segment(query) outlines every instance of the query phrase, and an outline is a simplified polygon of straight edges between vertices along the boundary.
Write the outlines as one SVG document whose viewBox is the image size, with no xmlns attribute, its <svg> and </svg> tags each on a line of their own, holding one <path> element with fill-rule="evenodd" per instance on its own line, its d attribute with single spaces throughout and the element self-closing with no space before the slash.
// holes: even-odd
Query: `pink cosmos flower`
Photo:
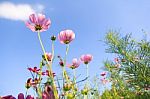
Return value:
<svg viewBox="0 0 150 99">
<path fill-rule="evenodd" d="M 52 54 L 50 53 L 45 53 L 48 61 L 51 61 L 52 59 Z M 43 56 L 44 60 L 46 60 L 44 54 Z"/>
<path fill-rule="evenodd" d="M 51 23 L 50 19 L 46 19 L 45 17 L 46 16 L 42 14 L 34 15 L 36 14 L 31 14 L 29 17 L 29 21 L 25 23 L 28 28 L 30 29 L 34 32 L 41 32 L 46 31 L 49 27 Z"/>
<path fill-rule="evenodd" d="M 68 67 L 72 69 L 78 68 L 80 64 L 80 60 L 79 60 L 76 58 L 75 57 L 72 61 L 72 64 L 69 64 Z"/>
<path fill-rule="evenodd" d="M 106 72 L 103 72 L 99 75 L 104 76 L 106 75 Z"/>
<path fill-rule="evenodd" d="M 114 58 L 114 61 L 117 63 L 119 63 L 119 58 Z"/>
<path fill-rule="evenodd" d="M 103 78 L 102 77 L 101 82 L 104 84 L 108 83 L 108 80 L 105 78 Z"/>
<path fill-rule="evenodd" d="M 58 35 L 58 38 L 62 44 L 69 44 L 73 39 L 74 41 L 75 36 L 74 32 L 71 30 L 63 30 L 65 31 L 61 31 Z"/>
<path fill-rule="evenodd" d="M 80 61 L 82 61 L 86 64 L 88 64 L 93 58 L 93 56 L 89 54 L 85 54 L 87 55 L 82 55 L 80 59 L 82 60 Z"/>
</svg>

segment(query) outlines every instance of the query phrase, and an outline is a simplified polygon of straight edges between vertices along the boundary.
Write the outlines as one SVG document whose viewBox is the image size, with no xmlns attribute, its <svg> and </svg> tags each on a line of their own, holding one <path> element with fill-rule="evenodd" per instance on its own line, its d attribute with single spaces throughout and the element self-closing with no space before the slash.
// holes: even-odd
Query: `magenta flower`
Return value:
<svg viewBox="0 0 150 99">
<path fill-rule="evenodd" d="M 22 93 L 18 94 L 18 99 L 24 99 L 24 95 L 25 94 Z"/>
<path fill-rule="evenodd" d="M 71 30 L 63 30 L 65 31 L 61 31 L 58 35 L 58 38 L 62 44 L 69 44 L 73 39 L 74 41 L 75 36 L 74 32 Z"/>
<path fill-rule="evenodd" d="M 55 99 L 53 90 L 51 86 L 46 86 L 44 92 L 42 94 L 42 99 Z"/>
<path fill-rule="evenodd" d="M 36 73 L 39 73 L 37 72 L 41 70 L 36 67 L 32 68 L 28 68 L 29 71 Z"/>
<path fill-rule="evenodd" d="M 21 94 L 18 94 L 18 99 L 33 99 L 35 98 L 30 95 L 26 95 L 28 96 L 25 98 L 23 93 L 19 93 Z"/>
<path fill-rule="evenodd" d="M 99 75 L 104 76 L 106 75 L 106 72 L 103 72 Z"/>
<path fill-rule="evenodd" d="M 76 58 L 75 57 L 72 61 L 72 64 L 69 64 L 68 67 L 72 69 L 78 68 L 80 64 L 80 60 L 79 60 Z"/>
<path fill-rule="evenodd" d="M 28 28 L 30 29 L 34 32 L 41 32 L 46 31 L 49 27 L 51 23 L 50 19 L 46 19 L 45 17 L 46 16 L 42 14 L 34 15 L 36 14 L 31 14 L 29 17 L 29 21 L 25 23 Z"/>
<path fill-rule="evenodd" d="M 93 56 L 89 54 L 85 54 L 87 55 L 82 55 L 80 59 L 82 60 L 80 61 L 82 61 L 86 64 L 88 64 L 93 58 Z"/>
<path fill-rule="evenodd" d="M 25 98 L 23 93 L 19 93 L 21 94 L 18 94 L 18 98 L 17 99 L 33 99 L 35 98 L 30 95 L 26 95 L 28 96 Z M 1 98 L 0 96 L 0 99 L 16 99 L 16 98 L 11 95 L 8 95 Z"/>
<path fill-rule="evenodd" d="M 11 95 L 8 95 L 1 98 L 0 96 L 0 99 L 17 99 Z"/>
</svg>

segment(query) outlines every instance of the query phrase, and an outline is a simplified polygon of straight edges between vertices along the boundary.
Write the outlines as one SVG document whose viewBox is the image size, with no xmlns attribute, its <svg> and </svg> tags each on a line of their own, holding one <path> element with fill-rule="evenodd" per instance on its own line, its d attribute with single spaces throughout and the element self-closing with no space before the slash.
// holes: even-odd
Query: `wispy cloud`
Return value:
<svg viewBox="0 0 150 99">
<path fill-rule="evenodd" d="M 9 2 L 4 2 L 0 3 L 0 18 L 2 18 L 14 20 L 19 20 L 23 21 L 29 18 L 27 17 L 32 13 L 38 12 L 42 12 L 44 8 L 44 6 L 39 4 L 34 5 L 24 4 L 16 4 Z"/>
</svg>

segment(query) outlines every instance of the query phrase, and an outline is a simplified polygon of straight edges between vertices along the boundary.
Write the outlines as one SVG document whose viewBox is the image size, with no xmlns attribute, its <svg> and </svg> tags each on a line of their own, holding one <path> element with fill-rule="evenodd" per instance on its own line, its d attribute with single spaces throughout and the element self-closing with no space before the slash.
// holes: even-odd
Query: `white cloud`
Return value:
<svg viewBox="0 0 150 99">
<path fill-rule="evenodd" d="M 40 4 L 35 4 L 37 5 L 33 6 L 34 10 L 35 8 L 37 13 L 41 12 L 42 13 L 45 7 L 44 6 Z"/>
<path fill-rule="evenodd" d="M 42 12 L 44 8 L 44 6 L 42 5 L 36 4 L 38 5 L 32 6 L 28 4 L 16 4 L 9 2 L 3 2 L 1 3 L 0 4 L 0 18 L 2 18 L 14 20 L 20 20 L 24 21 L 24 20 L 28 19 L 28 16 L 33 13 L 38 12 Z"/>
</svg>

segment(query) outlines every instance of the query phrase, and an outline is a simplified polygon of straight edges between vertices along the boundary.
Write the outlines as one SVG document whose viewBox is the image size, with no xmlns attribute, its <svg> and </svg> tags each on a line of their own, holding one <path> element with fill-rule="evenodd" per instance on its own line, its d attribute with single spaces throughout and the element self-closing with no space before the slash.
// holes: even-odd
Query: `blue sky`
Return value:
<svg viewBox="0 0 150 99">
<path fill-rule="evenodd" d="M 100 73 L 103 66 L 103 61 L 108 58 L 112 59 L 111 55 L 105 53 L 105 48 L 104 44 L 98 40 L 104 40 L 105 33 L 110 29 L 119 30 L 121 34 L 132 33 L 134 37 L 138 39 L 143 36 L 142 29 L 146 31 L 150 38 L 150 12 L 150 0 L 88 0 L 27 0 L 0 0 L 0 5 L 4 4 L 0 8 L 0 25 L 1 29 L 0 34 L 1 34 L 0 39 L 0 62 L 1 66 L 0 77 L 0 95 L 12 94 L 16 96 L 20 92 L 25 92 L 24 84 L 27 78 L 30 77 L 30 73 L 27 70 L 27 65 L 32 66 L 38 66 L 41 59 L 42 51 L 38 40 L 37 33 L 33 33 L 31 30 L 27 29 L 25 25 L 23 20 L 26 19 L 29 13 L 34 12 L 40 13 L 41 12 L 51 19 L 52 24 L 48 31 L 41 33 L 41 36 L 46 50 L 50 53 L 51 49 L 50 36 L 54 34 L 57 36 L 60 31 L 66 29 L 71 29 L 75 32 L 76 36 L 75 40 L 71 43 L 68 57 L 68 61 L 71 62 L 72 58 L 79 57 L 83 54 L 89 53 L 93 55 L 94 59 L 90 65 L 90 72 L 91 76 L 93 76 Z M 56 55 L 64 56 L 65 52 L 65 46 L 56 41 L 55 46 L 56 50 L 55 51 Z M 85 66 L 82 64 L 76 72 L 84 77 L 85 70 Z M 54 59 L 57 61 L 53 67 L 55 72 L 60 73 L 60 68 L 57 63 L 59 59 Z M 8 3 L 12 5 L 14 9 L 10 9 L 10 6 L 8 6 Z M 15 9 L 14 7 L 19 7 L 16 5 L 21 5 L 21 8 Z"/>
</svg>

